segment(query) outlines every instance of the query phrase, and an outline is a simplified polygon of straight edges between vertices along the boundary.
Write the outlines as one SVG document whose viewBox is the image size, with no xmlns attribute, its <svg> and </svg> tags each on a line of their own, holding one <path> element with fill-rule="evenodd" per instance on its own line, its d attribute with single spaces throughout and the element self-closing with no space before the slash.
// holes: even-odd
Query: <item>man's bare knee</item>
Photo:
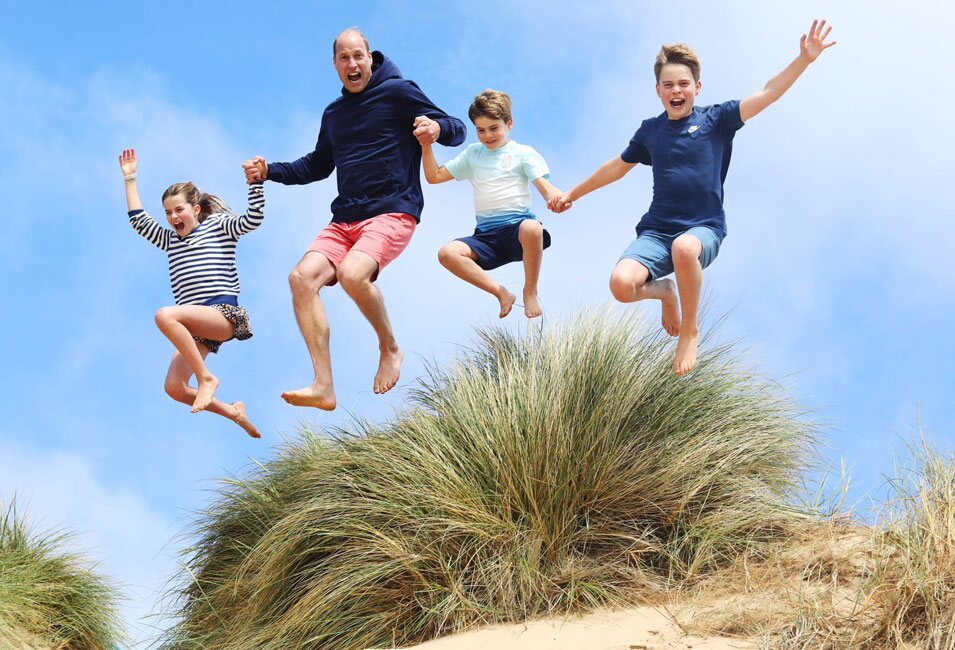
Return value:
<svg viewBox="0 0 955 650">
<path fill-rule="evenodd" d="M 316 276 L 304 269 L 299 265 L 292 270 L 289 275 L 289 285 L 293 295 L 303 295 L 316 293 L 321 289 L 321 285 Z"/>
<path fill-rule="evenodd" d="M 371 283 L 371 278 L 364 269 L 357 268 L 353 265 L 343 264 L 338 272 L 338 279 L 343 289 L 348 295 L 353 296 L 360 291 L 367 285 Z"/>
</svg>

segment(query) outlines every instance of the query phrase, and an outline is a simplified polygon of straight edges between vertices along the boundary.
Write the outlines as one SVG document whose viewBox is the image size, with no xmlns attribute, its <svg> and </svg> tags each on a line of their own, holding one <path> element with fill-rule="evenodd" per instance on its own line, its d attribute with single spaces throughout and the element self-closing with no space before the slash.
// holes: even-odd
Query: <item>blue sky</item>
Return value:
<svg viewBox="0 0 955 650">
<path fill-rule="evenodd" d="M 703 60 L 701 104 L 742 97 L 757 90 L 797 54 L 799 35 L 825 10 L 837 41 L 782 100 L 739 131 L 725 190 L 730 235 L 705 280 L 712 315 L 728 314 L 720 336 L 741 339 L 751 363 L 775 378 L 825 426 L 826 459 L 852 468 L 854 501 L 876 491 L 917 422 L 946 448 L 955 443 L 955 347 L 951 334 L 955 277 L 948 265 L 955 229 L 949 192 L 955 137 L 942 114 L 955 100 L 945 63 L 955 57 L 950 31 L 955 11 L 946 4 L 920 0 L 896 15 L 873 11 L 870 3 L 659 3 L 607 2 L 586 10 L 581 3 L 317 3 L 135 3 L 10 5 L 0 26 L 0 165 L 6 230 L 0 241 L 0 271 L 5 307 L 0 336 L 6 371 L 0 375 L 0 500 L 19 494 L 39 528 L 66 526 L 131 596 L 123 610 L 138 641 L 151 636 L 156 593 L 173 573 L 185 523 L 209 500 L 216 478 L 244 471 L 302 425 L 344 425 L 352 415 L 381 419 L 400 407 L 427 359 L 447 359 L 496 313 L 494 300 L 449 275 L 435 261 L 438 247 L 472 228 L 471 189 L 466 183 L 428 187 L 422 224 L 410 248 L 379 280 L 407 358 L 399 388 L 382 398 L 370 391 L 378 353 L 372 332 L 340 288 L 325 292 L 340 409 L 330 415 L 290 408 L 278 393 L 310 381 L 306 352 L 294 321 L 285 277 L 327 219 L 333 181 L 298 188 L 267 184 L 266 223 L 238 246 L 243 302 L 253 316 L 254 339 L 226 345 L 211 363 L 225 400 L 243 399 L 265 438 L 253 442 L 231 423 L 209 414 L 192 415 L 161 391 L 171 347 L 152 324 L 153 312 L 171 299 L 163 255 L 129 229 L 116 156 L 132 145 L 140 156 L 140 188 L 146 207 L 158 212 L 161 191 L 172 182 L 191 179 L 243 209 L 242 160 L 257 152 L 273 160 L 293 160 L 313 147 L 323 108 L 341 89 L 331 64 L 330 42 L 339 30 L 355 24 L 443 109 L 464 119 L 472 95 L 488 86 L 508 91 L 514 100 L 515 140 L 534 146 L 549 160 L 554 184 L 566 190 L 624 148 L 640 120 L 663 110 L 653 91 L 652 61 L 662 41 L 693 43 Z M 555 241 L 545 258 L 540 291 L 547 318 L 609 301 L 608 275 L 650 199 L 650 170 L 638 167 L 622 181 L 587 197 L 562 216 L 548 215 L 538 196 L 535 205 Z M 512 290 L 521 287 L 518 266 L 495 273 Z M 658 306 L 631 306 L 656 322 Z M 517 310 L 508 326 L 526 328 Z M 438 147 L 439 162 L 455 153 Z"/>
</svg>

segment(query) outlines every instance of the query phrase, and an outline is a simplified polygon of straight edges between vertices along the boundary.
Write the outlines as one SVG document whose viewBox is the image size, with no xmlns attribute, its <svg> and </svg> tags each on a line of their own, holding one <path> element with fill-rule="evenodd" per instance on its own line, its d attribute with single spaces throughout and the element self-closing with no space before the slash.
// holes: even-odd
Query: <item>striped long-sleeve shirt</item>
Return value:
<svg viewBox="0 0 955 650">
<path fill-rule="evenodd" d="M 238 296 L 240 288 L 236 262 L 236 244 L 240 236 L 256 229 L 264 219 L 264 192 L 262 183 L 249 185 L 247 213 L 239 216 L 223 213 L 219 213 L 208 216 L 187 236 L 181 237 L 172 230 L 161 226 L 148 212 L 141 210 L 129 212 L 129 221 L 136 232 L 167 253 L 170 279 L 176 305 L 202 304 L 211 298 L 226 295 Z"/>
</svg>

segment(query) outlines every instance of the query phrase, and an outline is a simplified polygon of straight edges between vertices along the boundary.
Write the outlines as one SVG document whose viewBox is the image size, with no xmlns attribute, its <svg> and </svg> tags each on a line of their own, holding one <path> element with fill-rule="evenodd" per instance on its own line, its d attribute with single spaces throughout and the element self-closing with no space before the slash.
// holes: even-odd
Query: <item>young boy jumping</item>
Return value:
<svg viewBox="0 0 955 650">
<path fill-rule="evenodd" d="M 662 302 L 662 325 L 670 335 L 679 337 L 673 368 L 677 376 L 691 372 L 696 364 L 699 338 L 698 313 L 703 271 L 715 258 L 726 232 L 722 187 L 729 166 L 735 132 L 784 94 L 813 61 L 836 41 L 825 43 L 831 30 L 824 21 L 814 20 L 808 34 L 801 35 L 799 55 L 760 91 L 742 100 L 700 107 L 693 105 L 701 89 L 699 60 L 693 50 L 685 44 L 663 45 L 655 63 L 656 89 L 666 112 L 644 121 L 620 156 L 603 164 L 591 176 L 566 193 L 547 202 L 554 213 L 570 209 L 572 202 L 623 177 L 639 162 L 653 167 L 653 196 L 651 206 L 636 227 L 637 237 L 622 255 L 610 278 L 611 293 L 618 301 L 626 303 L 653 298 Z M 676 283 L 664 277 L 675 271 Z"/>
<path fill-rule="evenodd" d="M 458 277 L 496 297 L 500 305 L 500 319 L 508 315 L 516 301 L 516 296 L 490 276 L 487 271 L 511 262 L 523 260 L 525 275 L 523 302 L 526 318 L 535 318 L 542 314 L 537 287 L 543 252 L 550 244 L 550 235 L 532 213 L 529 183 L 533 183 L 546 201 L 556 199 L 561 193 L 548 181 L 549 169 L 538 151 L 509 139 L 513 123 L 510 98 L 505 92 L 489 89 L 480 93 L 469 108 L 468 114 L 476 129 L 480 142 L 472 144 L 443 166 L 438 166 L 429 143 L 422 145 L 423 169 L 428 182 L 434 184 L 454 180 L 469 180 L 474 187 L 477 224 L 473 235 L 457 239 L 442 247 L 438 254 L 440 263 Z"/>
</svg>

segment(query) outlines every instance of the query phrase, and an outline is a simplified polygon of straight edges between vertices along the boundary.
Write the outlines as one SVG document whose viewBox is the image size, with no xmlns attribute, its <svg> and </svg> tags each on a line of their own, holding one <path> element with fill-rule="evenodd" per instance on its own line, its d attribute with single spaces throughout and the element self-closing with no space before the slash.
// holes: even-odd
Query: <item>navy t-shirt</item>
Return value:
<svg viewBox="0 0 955 650">
<path fill-rule="evenodd" d="M 727 233 L 723 206 L 723 185 L 730 162 L 734 134 L 743 126 L 738 100 L 695 108 L 691 114 L 679 120 L 670 120 L 665 112 L 643 122 L 620 156 L 627 163 L 641 163 L 653 167 L 653 196 L 650 208 L 637 225 L 637 234 L 647 230 L 675 235 L 696 226 L 709 226 L 722 237 Z"/>
</svg>

